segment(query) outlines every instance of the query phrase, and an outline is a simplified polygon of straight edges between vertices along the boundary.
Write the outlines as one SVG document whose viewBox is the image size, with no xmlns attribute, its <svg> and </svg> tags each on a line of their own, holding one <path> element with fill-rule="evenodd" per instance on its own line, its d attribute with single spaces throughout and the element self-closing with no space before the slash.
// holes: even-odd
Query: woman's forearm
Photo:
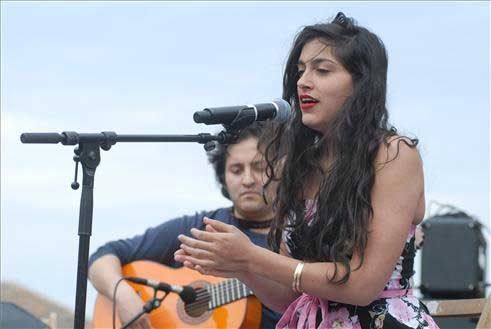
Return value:
<svg viewBox="0 0 491 329">
<path fill-rule="evenodd" d="M 244 272 L 239 279 L 253 291 L 254 291 L 255 296 L 265 305 L 271 309 L 279 313 L 283 313 L 291 302 L 300 295 L 292 291 L 291 285 L 287 286 L 262 276 L 260 276 L 251 272 Z"/>
<path fill-rule="evenodd" d="M 262 296 L 266 300 L 271 298 L 271 304 L 277 308 L 281 308 L 283 302 L 287 303 L 293 301 L 294 295 L 292 288 L 293 274 L 300 261 L 289 257 L 278 254 L 264 248 L 259 247 L 255 247 L 249 258 L 246 271 L 251 278 L 251 285 L 257 284 L 256 290 L 251 286 L 252 291 L 257 291 L 258 296 Z M 303 270 L 301 278 L 301 290 L 306 293 L 324 299 L 356 305 L 362 305 L 370 302 L 375 292 L 371 287 L 362 285 L 361 274 L 360 270 L 352 272 L 347 283 L 339 284 L 334 283 L 330 280 L 335 273 L 335 263 L 324 262 L 320 263 L 306 263 Z M 345 268 L 338 264 L 336 273 L 334 280 L 341 278 L 346 272 Z M 277 285 L 269 284 L 262 284 L 268 280 L 272 281 Z M 267 296 L 268 292 L 279 297 Z M 275 291 L 273 287 L 277 287 Z"/>
</svg>

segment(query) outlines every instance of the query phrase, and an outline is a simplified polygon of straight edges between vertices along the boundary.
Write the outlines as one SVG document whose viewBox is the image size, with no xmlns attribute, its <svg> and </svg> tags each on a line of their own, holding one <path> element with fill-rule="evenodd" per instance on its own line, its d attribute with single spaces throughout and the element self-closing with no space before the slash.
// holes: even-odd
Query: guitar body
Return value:
<svg viewBox="0 0 491 329">
<path fill-rule="evenodd" d="M 190 315 L 185 309 L 184 304 L 177 294 L 170 293 L 163 301 L 161 306 L 148 314 L 153 328 L 259 328 L 261 319 L 261 303 L 253 296 L 243 298 L 210 310 L 204 310 L 198 315 Z M 148 261 L 137 261 L 123 266 L 123 275 L 155 280 L 177 285 L 190 285 L 196 288 L 201 288 L 209 284 L 215 284 L 227 279 L 202 275 L 197 272 L 184 267 L 177 269 L 172 268 L 156 263 Z M 93 316 L 93 328 L 112 328 L 112 301 L 98 293 Z M 129 283 L 145 302 L 153 298 L 153 289 L 142 285 Z M 121 328 L 121 323 L 116 315 L 116 328 Z M 164 294 L 159 291 L 158 297 Z"/>
</svg>

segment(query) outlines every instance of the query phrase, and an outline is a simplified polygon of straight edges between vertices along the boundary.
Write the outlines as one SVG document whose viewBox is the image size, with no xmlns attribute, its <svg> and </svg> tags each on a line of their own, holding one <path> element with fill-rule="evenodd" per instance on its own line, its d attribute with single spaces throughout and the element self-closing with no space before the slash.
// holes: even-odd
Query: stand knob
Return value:
<svg viewBox="0 0 491 329">
<path fill-rule="evenodd" d="M 74 180 L 71 184 L 71 188 L 74 190 L 77 190 L 79 187 L 80 186 L 78 182 L 77 183 L 78 171 L 78 166 L 80 159 L 79 155 L 77 153 L 78 150 L 76 149 L 75 153 L 77 154 L 75 155 L 74 155 L 73 159 L 75 162 L 75 171 Z"/>
<path fill-rule="evenodd" d="M 214 150 L 216 146 L 216 143 L 214 141 L 210 141 L 206 143 L 205 142 L 204 147 L 205 151 L 208 152 Z"/>
</svg>

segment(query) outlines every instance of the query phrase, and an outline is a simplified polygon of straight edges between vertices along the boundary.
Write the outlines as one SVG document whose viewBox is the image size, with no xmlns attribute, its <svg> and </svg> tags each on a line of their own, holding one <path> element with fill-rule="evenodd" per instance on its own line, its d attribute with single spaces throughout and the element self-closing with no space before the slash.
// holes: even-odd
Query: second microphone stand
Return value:
<svg viewBox="0 0 491 329">
<path fill-rule="evenodd" d="M 163 296 L 159 298 L 157 296 L 157 289 L 154 288 L 154 293 L 153 298 L 148 301 L 148 302 L 144 304 L 141 311 L 130 319 L 127 323 L 122 326 L 121 329 L 126 329 L 128 328 L 144 314 L 148 314 L 155 309 L 157 309 L 161 304 L 163 300 L 167 297 L 168 293 L 167 293 Z"/>
</svg>

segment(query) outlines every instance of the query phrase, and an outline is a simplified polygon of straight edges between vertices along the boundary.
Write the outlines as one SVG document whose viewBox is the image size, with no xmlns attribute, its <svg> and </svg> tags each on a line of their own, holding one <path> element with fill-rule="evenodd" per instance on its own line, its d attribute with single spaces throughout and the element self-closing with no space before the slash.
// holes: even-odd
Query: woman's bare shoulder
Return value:
<svg viewBox="0 0 491 329">
<path fill-rule="evenodd" d="M 421 166 L 421 158 L 417 146 L 417 141 L 416 141 L 405 136 L 394 135 L 387 138 L 382 141 L 378 150 L 375 161 L 376 169 L 381 170 L 389 164 L 393 162 L 400 163 L 398 164 L 404 163 L 407 165 L 413 165 L 419 167 Z"/>
</svg>

